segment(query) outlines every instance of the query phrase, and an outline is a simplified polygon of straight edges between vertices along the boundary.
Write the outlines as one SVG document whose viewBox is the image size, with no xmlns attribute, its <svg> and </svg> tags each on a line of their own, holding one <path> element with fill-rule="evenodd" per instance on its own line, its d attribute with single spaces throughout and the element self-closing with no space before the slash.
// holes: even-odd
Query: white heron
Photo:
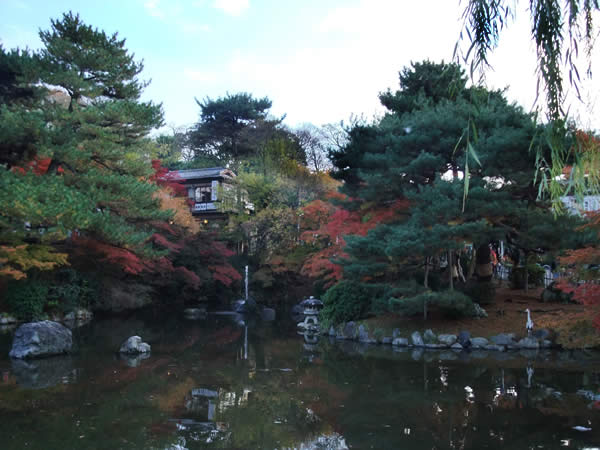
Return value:
<svg viewBox="0 0 600 450">
<path fill-rule="evenodd" d="M 528 334 L 530 334 L 532 332 L 534 324 L 532 320 L 531 319 L 530 310 L 528 309 L 526 309 L 527 316 L 526 329 Z"/>
</svg>

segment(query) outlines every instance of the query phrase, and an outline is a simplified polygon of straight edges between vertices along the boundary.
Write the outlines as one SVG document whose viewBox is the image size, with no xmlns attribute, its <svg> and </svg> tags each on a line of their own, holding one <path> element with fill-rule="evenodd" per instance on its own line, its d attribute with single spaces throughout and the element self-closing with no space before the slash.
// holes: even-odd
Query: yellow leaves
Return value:
<svg viewBox="0 0 600 450">
<path fill-rule="evenodd" d="M 68 255 L 64 253 L 56 253 L 52 252 L 52 247 L 44 245 L 23 244 L 16 246 L 0 246 L 0 277 L 7 277 L 15 279 L 19 279 L 26 278 L 26 272 L 31 269 L 46 270 L 50 270 L 62 265 L 68 265 Z"/>
<path fill-rule="evenodd" d="M 160 188 L 155 195 L 159 198 L 162 210 L 170 210 L 174 212 L 173 221 L 176 225 L 183 227 L 192 233 L 196 233 L 200 231 L 200 225 L 196 219 L 192 215 L 188 204 L 186 198 L 173 196 L 171 190 L 168 188 Z"/>
</svg>

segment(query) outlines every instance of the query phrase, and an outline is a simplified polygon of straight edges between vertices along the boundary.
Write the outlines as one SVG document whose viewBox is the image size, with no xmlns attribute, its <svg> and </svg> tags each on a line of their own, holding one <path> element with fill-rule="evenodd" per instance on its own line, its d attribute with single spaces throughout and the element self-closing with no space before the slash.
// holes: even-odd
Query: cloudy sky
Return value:
<svg viewBox="0 0 600 450">
<path fill-rule="evenodd" d="M 461 29 L 461 4 L 458 0 L 144 0 L 0 0 L 0 40 L 5 48 L 24 47 L 39 48 L 38 29 L 49 29 L 51 18 L 58 18 L 66 11 L 78 12 L 84 21 L 110 33 L 115 32 L 127 39 L 127 48 L 146 64 L 142 77 L 153 80 L 143 96 L 163 104 L 167 123 L 175 126 L 190 124 L 197 120 L 199 109 L 193 98 L 215 97 L 246 90 L 257 97 L 268 96 L 273 102 L 272 112 L 277 115 L 286 114 L 286 122 L 293 127 L 307 121 L 318 125 L 347 119 L 351 114 L 371 117 L 382 113 L 376 95 L 381 91 L 397 87 L 398 70 L 412 61 L 427 59 L 435 61 L 450 60 Z M 524 9 L 519 14 L 491 59 L 494 70 L 487 73 L 486 82 L 489 87 L 508 88 L 508 97 L 530 111 L 534 103 L 536 86 L 534 49 L 529 37 L 529 16 Z M 600 97 L 600 81 L 585 82 L 587 105 L 569 98 L 571 115 L 578 118 L 583 127 L 600 129 Z M 598 48 L 595 53 L 596 67 L 600 62 Z"/>
</svg>

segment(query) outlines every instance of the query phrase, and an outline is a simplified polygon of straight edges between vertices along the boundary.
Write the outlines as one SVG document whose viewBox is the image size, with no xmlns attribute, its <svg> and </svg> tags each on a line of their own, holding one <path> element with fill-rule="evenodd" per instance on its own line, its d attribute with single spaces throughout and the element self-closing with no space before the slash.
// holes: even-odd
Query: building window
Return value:
<svg viewBox="0 0 600 450">
<path fill-rule="evenodd" d="M 206 203 L 211 202 L 211 185 L 204 185 L 197 187 L 195 190 L 195 199 L 196 203 Z"/>
</svg>

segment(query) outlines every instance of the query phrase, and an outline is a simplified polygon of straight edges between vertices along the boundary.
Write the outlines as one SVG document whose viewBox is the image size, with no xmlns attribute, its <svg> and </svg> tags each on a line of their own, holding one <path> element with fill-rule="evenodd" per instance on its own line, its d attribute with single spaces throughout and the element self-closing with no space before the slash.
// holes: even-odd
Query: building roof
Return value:
<svg viewBox="0 0 600 450">
<path fill-rule="evenodd" d="M 222 167 L 213 167 L 211 168 L 207 168 L 191 169 L 181 170 L 175 171 L 178 177 L 179 178 L 185 180 L 195 179 L 212 178 L 222 177 L 225 178 L 232 178 L 236 175 L 229 169 Z"/>
</svg>

